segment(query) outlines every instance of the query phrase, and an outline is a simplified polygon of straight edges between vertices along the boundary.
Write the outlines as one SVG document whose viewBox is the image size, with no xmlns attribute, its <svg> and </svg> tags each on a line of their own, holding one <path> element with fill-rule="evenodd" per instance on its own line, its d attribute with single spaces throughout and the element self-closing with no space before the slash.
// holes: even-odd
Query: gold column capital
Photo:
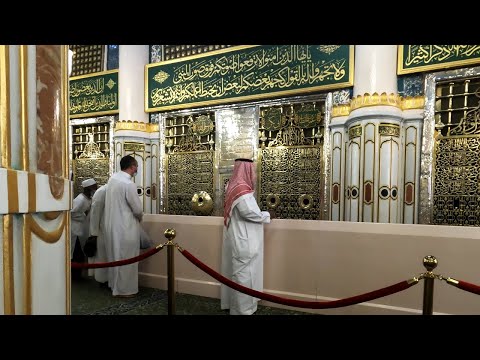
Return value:
<svg viewBox="0 0 480 360">
<path fill-rule="evenodd" d="M 159 126 L 158 124 L 154 124 L 136 121 L 128 120 L 124 120 L 116 122 L 115 123 L 115 129 L 114 131 L 124 130 L 135 131 L 140 131 L 150 133 L 159 131 Z"/>
<path fill-rule="evenodd" d="M 350 106 L 351 111 L 364 107 L 375 106 L 380 106 L 384 105 L 389 106 L 393 106 L 401 108 L 402 100 L 401 96 L 397 94 L 392 93 L 388 95 L 386 92 L 379 94 L 375 92 L 372 94 L 366 93 L 363 95 L 359 95 L 356 97 L 352 98 Z"/>
</svg>

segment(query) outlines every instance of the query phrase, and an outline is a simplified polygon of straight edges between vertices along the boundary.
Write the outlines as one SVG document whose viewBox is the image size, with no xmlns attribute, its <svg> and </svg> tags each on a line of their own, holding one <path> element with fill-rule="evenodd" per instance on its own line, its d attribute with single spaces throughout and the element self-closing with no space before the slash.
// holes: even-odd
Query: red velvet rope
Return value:
<svg viewBox="0 0 480 360">
<path fill-rule="evenodd" d="M 71 262 L 71 268 L 100 268 L 113 267 L 131 264 L 142 260 L 159 252 L 164 247 L 156 247 L 151 249 L 144 253 L 132 258 L 121 260 L 111 262 L 95 263 L 85 263 Z"/>
<path fill-rule="evenodd" d="M 348 298 L 331 301 L 320 302 L 314 301 L 304 301 L 284 298 L 254 290 L 246 287 L 230 280 L 209 267 L 200 261 L 187 251 L 183 249 L 178 250 L 191 262 L 217 280 L 226 285 L 236 290 L 257 298 L 280 304 L 302 308 L 321 309 L 342 307 L 369 301 L 405 290 L 417 283 L 418 282 L 413 282 L 403 281 L 387 287 L 367 293 Z"/>
<path fill-rule="evenodd" d="M 455 286 L 461 289 L 475 294 L 480 295 L 480 286 L 478 286 L 474 284 L 459 280 L 457 280 L 458 282 L 459 283 Z"/>
</svg>

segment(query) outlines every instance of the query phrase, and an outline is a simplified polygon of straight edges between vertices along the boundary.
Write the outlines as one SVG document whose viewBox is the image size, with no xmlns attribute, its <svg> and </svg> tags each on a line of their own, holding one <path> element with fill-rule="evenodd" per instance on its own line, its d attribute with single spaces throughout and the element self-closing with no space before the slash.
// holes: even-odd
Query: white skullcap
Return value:
<svg viewBox="0 0 480 360">
<path fill-rule="evenodd" d="M 93 178 L 89 178 L 91 179 L 87 179 L 83 181 L 82 182 L 81 186 L 84 188 L 91 186 L 97 183 L 96 182 Z"/>
</svg>

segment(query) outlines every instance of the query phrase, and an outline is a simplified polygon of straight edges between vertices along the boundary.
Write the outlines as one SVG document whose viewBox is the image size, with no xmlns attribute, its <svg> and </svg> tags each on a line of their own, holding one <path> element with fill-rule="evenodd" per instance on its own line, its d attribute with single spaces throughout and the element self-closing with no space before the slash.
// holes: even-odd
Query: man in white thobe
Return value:
<svg viewBox="0 0 480 360">
<path fill-rule="evenodd" d="M 105 243 L 104 209 L 105 205 L 106 185 L 99 187 L 92 198 L 92 202 L 90 214 L 90 236 L 96 237 L 96 252 L 93 257 L 89 258 L 89 262 L 96 263 L 107 262 Z M 96 281 L 102 284 L 106 284 L 108 281 L 108 268 L 98 268 L 93 270 L 93 275 Z"/>
<path fill-rule="evenodd" d="M 140 225 L 143 215 L 143 208 L 137 192 L 137 188 L 131 177 L 136 175 L 138 167 L 137 161 L 131 156 L 127 155 L 122 158 L 120 162 L 121 171 L 116 173 L 109 179 L 106 190 L 104 220 L 105 230 L 105 248 L 108 261 L 115 261 L 128 259 L 139 255 L 140 249 Z M 138 261 L 132 264 L 108 268 L 108 284 L 112 291 L 112 295 L 116 297 L 128 297 L 133 296 L 138 293 Z"/>
<path fill-rule="evenodd" d="M 263 223 L 270 223 L 270 213 L 260 210 L 254 196 L 255 172 L 252 161 L 247 159 L 236 159 L 232 175 L 226 189 L 224 209 L 224 225 L 221 269 L 224 276 L 241 285 L 259 291 L 263 291 L 263 251 L 264 247 L 263 234 Z M 257 309 L 257 303 L 259 299 L 234 290 L 222 284 L 221 289 L 221 308 L 230 310 L 230 315 L 252 315 Z"/>
<path fill-rule="evenodd" d="M 97 188 L 97 182 L 93 179 L 87 179 L 82 182 L 83 193 L 79 194 L 73 201 L 71 213 L 71 244 L 70 248 L 71 256 L 71 260 L 75 262 L 84 262 L 85 258 L 83 250 L 85 243 L 89 236 L 89 222 L 90 218 L 89 213 L 91 205 L 91 199 Z M 81 277 L 82 269 L 72 269 L 72 278 L 77 279 Z"/>
</svg>

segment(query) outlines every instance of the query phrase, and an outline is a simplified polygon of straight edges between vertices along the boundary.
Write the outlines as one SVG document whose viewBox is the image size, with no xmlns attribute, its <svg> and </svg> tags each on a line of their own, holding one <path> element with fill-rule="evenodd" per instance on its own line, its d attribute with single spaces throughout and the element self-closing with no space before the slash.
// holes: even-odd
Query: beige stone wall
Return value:
<svg viewBox="0 0 480 360">
<path fill-rule="evenodd" d="M 324 301 L 345 298 L 376 290 L 411 278 L 425 272 L 422 261 L 425 255 L 435 255 L 439 264 L 435 273 L 480 285 L 480 267 L 478 259 L 480 252 L 480 233 L 477 228 L 418 225 L 293 220 L 274 219 L 271 224 L 265 225 L 265 246 L 264 281 L 265 291 L 279 296 L 299 299 Z M 176 242 L 210 267 L 219 271 L 221 262 L 222 218 L 162 215 L 146 215 L 144 219 L 146 228 L 156 243 L 166 242 L 162 232 L 169 227 L 177 230 Z M 326 314 L 421 314 L 423 297 L 423 280 L 420 283 L 402 292 L 359 305 L 335 309 L 309 311 Z M 176 250 L 175 254 L 176 288 L 178 292 L 219 298 L 219 283 L 196 267 Z M 434 291 L 434 314 L 480 314 L 480 297 L 436 280 Z M 166 249 L 143 261 L 140 265 L 140 283 L 145 286 L 166 289 Z M 262 301 L 265 305 L 281 307 L 282 306 Z"/>
</svg>

